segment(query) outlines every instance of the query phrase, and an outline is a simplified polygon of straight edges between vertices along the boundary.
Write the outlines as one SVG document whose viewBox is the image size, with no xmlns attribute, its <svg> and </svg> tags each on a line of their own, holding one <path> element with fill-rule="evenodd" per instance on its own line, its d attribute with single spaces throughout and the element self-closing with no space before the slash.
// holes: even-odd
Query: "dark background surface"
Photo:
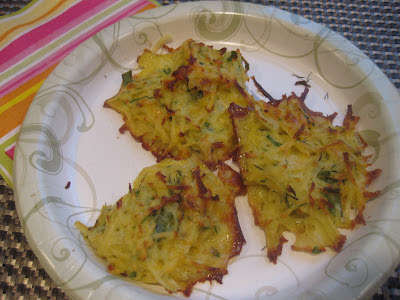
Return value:
<svg viewBox="0 0 400 300">
<path fill-rule="evenodd" d="M 300 15 L 323 25 L 342 35 L 352 42 L 374 61 L 383 72 L 389 77 L 396 87 L 400 90 L 400 0 L 390 1 L 316 1 L 298 1 L 285 0 L 281 1 L 242 1 L 273 6 Z M 21 297 L 32 299 L 42 298 L 67 299 L 66 295 L 52 280 L 41 266 L 26 240 L 21 227 L 17 214 L 12 190 L 0 175 L 0 299 L 15 299 Z M 400 299 L 400 268 L 399 266 L 373 297 L 373 299 Z M 0 16 L 15 12 L 31 2 L 30 0 L 0 0 Z M 187 1 L 169 1 L 157 1 L 164 5 Z"/>
</svg>

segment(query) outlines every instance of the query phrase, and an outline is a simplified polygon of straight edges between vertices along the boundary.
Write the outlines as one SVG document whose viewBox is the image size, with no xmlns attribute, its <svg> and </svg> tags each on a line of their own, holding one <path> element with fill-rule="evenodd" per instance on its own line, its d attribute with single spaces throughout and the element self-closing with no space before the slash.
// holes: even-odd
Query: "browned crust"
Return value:
<svg viewBox="0 0 400 300">
<path fill-rule="evenodd" d="M 355 185 L 356 185 L 356 182 L 352 172 L 352 165 L 349 158 L 349 153 L 344 151 L 343 156 L 346 168 L 347 174 L 351 182 Z"/>
<path fill-rule="evenodd" d="M 119 210 L 122 206 L 122 198 L 120 198 L 116 203 L 117 210 L 118 208 Z"/>
<path fill-rule="evenodd" d="M 173 51 L 174 51 L 174 49 L 164 44 L 163 43 L 163 47 L 162 45 L 163 49 L 164 49 L 170 53 Z"/>
<path fill-rule="evenodd" d="M 164 183 L 166 183 L 166 178 L 165 180 L 166 176 L 164 175 L 159 171 L 156 173 L 156 176 Z"/>
<path fill-rule="evenodd" d="M 162 149 L 158 149 L 154 148 L 151 141 L 144 142 L 147 138 L 146 134 L 140 136 L 135 133 L 133 129 L 128 128 L 126 124 L 126 117 L 121 113 L 125 124 L 121 126 L 120 131 L 122 133 L 129 131 L 134 140 L 142 144 L 143 149 L 152 153 L 156 158 L 158 162 L 164 159 L 169 158 L 180 160 L 188 158 L 188 154 L 186 153 L 182 155 L 172 154 L 167 146 Z M 189 74 L 197 68 L 202 68 L 194 56 L 192 46 L 189 50 L 190 54 L 186 64 L 180 66 L 171 73 L 171 77 L 168 79 L 164 79 L 162 83 L 166 89 L 173 91 L 176 89 L 176 84 L 182 81 L 189 82 Z M 211 154 L 210 158 L 203 158 L 204 163 L 212 170 L 217 170 L 220 161 L 225 161 L 231 158 L 234 153 L 234 149 L 232 150 L 228 148 L 221 142 L 216 142 L 211 145 L 211 149 L 224 149 L 218 152 L 217 156 Z M 231 87 L 234 86 L 233 80 L 223 77 L 221 73 L 220 79 L 221 83 L 226 83 L 227 87 Z M 155 89 L 153 92 L 153 96 L 156 100 L 162 97 L 161 89 Z M 212 82 L 207 78 L 203 78 L 200 82 L 200 86 L 208 86 Z M 236 85 L 240 88 L 242 93 L 250 103 L 249 96 L 243 88 L 235 81 Z M 109 103 L 110 98 L 104 102 L 104 108 L 113 108 Z M 204 46 L 204 43 L 191 41 L 191 45 Z M 163 44 L 163 48 L 170 52 L 175 50 Z M 226 48 L 222 48 L 219 53 L 221 57 L 227 51 Z M 142 55 L 138 56 L 138 62 L 142 56 L 151 50 L 145 49 Z M 162 126 L 167 119 L 169 115 L 168 114 L 162 118 Z M 195 124 L 188 118 L 186 120 L 196 126 L 200 131 L 201 127 Z M 167 107 L 165 107 L 168 113 L 176 113 Z M 121 85 L 120 89 L 117 95 L 120 94 L 124 87 Z M 214 109 L 206 107 L 207 111 L 211 112 Z M 185 133 L 181 132 L 178 136 L 184 137 Z M 202 92 L 207 93 L 207 89 Z M 238 49 L 237 52 L 241 52 Z"/>
<path fill-rule="evenodd" d="M 150 208 L 149 207 L 148 214 L 149 215 L 155 211 L 159 210 L 160 209 L 164 206 L 169 203 L 176 202 L 178 202 L 181 198 L 182 197 L 178 194 L 175 194 L 170 197 L 163 196 L 159 204 Z"/>
<path fill-rule="evenodd" d="M 296 86 L 301 85 L 305 87 L 310 88 L 311 86 L 307 83 L 309 82 L 305 80 L 301 80 L 296 82 L 295 83 Z"/>
<path fill-rule="evenodd" d="M 235 188 L 236 196 L 244 195 L 247 193 L 246 188 L 243 182 L 243 180 L 239 173 L 235 171 L 228 165 L 224 163 L 221 163 L 218 172 L 218 176 L 223 183 Z"/>
<path fill-rule="evenodd" d="M 252 107 L 243 107 L 233 102 L 229 105 L 228 111 L 231 115 L 231 119 L 237 118 L 241 118 L 245 117 L 248 113 L 254 110 Z"/>
<path fill-rule="evenodd" d="M 378 196 L 381 192 L 382 191 L 378 190 L 374 192 L 365 191 L 364 190 L 363 195 L 366 199 L 370 199 Z"/>
<path fill-rule="evenodd" d="M 330 247 L 334 250 L 339 253 L 339 251 L 340 253 L 346 240 L 347 239 L 345 235 L 339 235 L 335 242 L 334 243 L 334 244 Z"/>
<path fill-rule="evenodd" d="M 253 75 L 251 78 L 253 81 L 256 87 L 261 94 L 269 100 L 271 104 L 274 104 L 280 100 L 278 100 L 274 99 L 258 82 Z"/>
<path fill-rule="evenodd" d="M 299 139 L 298 138 L 302 133 L 305 129 L 305 124 L 302 124 L 298 131 L 296 132 L 293 138 L 295 139 Z"/>
<path fill-rule="evenodd" d="M 368 186 L 377 178 L 381 175 L 382 171 L 382 169 L 377 169 L 367 172 L 366 177 L 367 178 L 366 182 L 366 186 Z"/>
<path fill-rule="evenodd" d="M 184 185 L 167 185 L 168 188 L 172 190 L 186 190 L 190 189 L 190 186 Z"/>
<path fill-rule="evenodd" d="M 230 252 L 229 259 L 230 259 L 240 254 L 242 247 L 246 242 L 242 231 L 240 225 L 237 214 L 236 206 L 234 206 L 234 213 L 231 219 L 232 225 L 234 228 L 233 233 L 234 231 L 234 239 L 233 244 L 234 246 L 231 253 Z"/>
<path fill-rule="evenodd" d="M 198 267 L 198 269 L 208 272 L 207 276 L 199 280 L 194 281 L 188 284 L 187 288 L 184 290 L 180 290 L 186 297 L 190 296 L 193 290 L 193 286 L 198 282 L 204 282 L 208 281 L 212 282 L 214 280 L 221 284 L 222 284 L 222 279 L 224 275 L 228 274 L 228 273 L 227 269 L 215 268 L 201 264 L 194 262 L 193 263 L 194 265 Z"/>
<path fill-rule="evenodd" d="M 364 217 L 362 213 L 362 211 L 359 211 L 354 220 L 352 221 L 351 226 L 350 228 L 352 229 L 358 224 L 360 224 L 365 225 L 366 223 Z"/>
<path fill-rule="evenodd" d="M 241 229 L 238 218 L 233 195 L 231 199 L 227 199 L 227 203 L 230 203 L 231 207 L 228 212 L 225 212 L 224 221 L 229 224 L 232 240 L 232 248 L 226 261 L 226 265 L 230 259 L 240 254 L 243 244 L 246 242 Z M 185 290 L 180 290 L 186 297 L 190 296 L 193 290 L 193 286 L 198 282 L 212 281 L 214 280 L 222 285 L 222 280 L 224 275 L 228 274 L 227 268 L 217 268 L 205 265 L 195 262 L 192 263 L 201 271 L 205 271 L 207 275 L 200 279 L 194 280 L 188 284 Z M 199 191 L 199 197 L 203 200 L 203 204 L 207 205 L 207 199 L 203 196 L 211 193 L 204 185 L 202 178 L 202 174 L 200 169 L 196 168 L 192 173 Z M 194 200 L 189 197 L 185 197 L 183 203 L 184 209 L 193 209 L 202 212 L 204 211 Z M 222 167 L 226 170 L 231 167 L 227 166 Z M 234 170 L 230 169 L 233 172 L 237 174 Z"/>
<path fill-rule="evenodd" d="M 282 235 L 279 240 L 278 246 L 275 248 L 268 248 L 268 245 L 267 248 L 267 256 L 269 260 L 275 264 L 277 263 L 277 259 L 279 255 L 280 256 L 282 252 L 283 244 L 287 242 L 287 238 L 286 240 Z M 267 242 L 268 244 L 268 241 Z"/>
<path fill-rule="evenodd" d="M 193 176 L 195 180 L 198 190 L 198 196 L 203 199 L 210 198 L 211 198 L 211 194 L 209 190 L 207 189 L 202 180 L 202 178 L 199 167 L 198 166 L 194 172 L 193 171 Z"/>
<path fill-rule="evenodd" d="M 213 171 L 217 170 L 221 163 L 220 161 L 222 161 L 224 161 L 228 160 L 233 157 L 235 150 L 231 151 L 233 152 L 228 152 L 223 156 L 221 157 L 219 161 L 203 161 L 204 164 L 212 171 Z"/>
<path fill-rule="evenodd" d="M 350 106 L 349 104 L 348 107 L 346 115 L 343 121 L 343 125 L 346 129 L 350 129 L 354 128 L 357 123 L 358 123 L 359 119 L 359 117 L 353 115 L 352 108 L 351 104 Z"/>
<path fill-rule="evenodd" d="M 249 104 L 250 105 L 252 105 L 252 101 L 249 95 L 240 85 L 235 78 L 233 82 L 234 85 L 240 93 Z"/>
<path fill-rule="evenodd" d="M 327 120 L 332 124 L 334 119 L 337 115 L 337 113 L 325 116 L 320 112 L 316 112 L 309 109 L 306 105 L 304 100 L 308 92 L 308 86 L 305 84 L 305 89 L 300 98 L 293 93 L 287 98 L 284 94 L 281 100 L 276 100 L 263 89 L 254 78 L 252 78 L 257 88 L 263 95 L 269 99 L 269 102 L 259 101 L 257 102 L 264 111 L 268 112 L 272 107 L 277 108 L 282 104 L 284 100 L 290 101 L 297 101 L 302 111 L 311 118 L 306 119 L 323 118 Z M 238 141 L 240 138 L 235 121 L 240 122 L 240 119 L 245 117 L 254 109 L 251 107 L 243 107 L 236 104 L 232 103 L 228 110 L 231 116 L 233 122 L 234 132 Z M 327 208 L 333 205 L 325 199 L 317 199 L 317 201 L 312 197 L 312 193 L 315 188 L 315 183 L 312 183 L 308 194 L 312 208 L 316 203 L 324 213 L 328 214 Z M 342 125 L 348 130 L 353 130 L 360 118 L 353 115 L 352 106 L 349 105 Z M 346 173 L 352 183 L 356 184 L 353 172 L 353 165 L 356 164 L 352 161 L 348 152 L 343 152 L 343 159 L 345 163 Z M 283 243 L 287 241 L 281 236 L 278 248 L 272 249 L 268 249 L 267 255 L 270 260 L 275 263 L 277 258 L 281 253 Z M 366 172 L 366 180 L 364 188 L 369 186 L 382 173 L 382 169 L 378 169 Z M 346 236 L 340 234 L 333 244 L 328 246 L 337 252 L 341 251 L 346 240 Z M 364 207 L 361 207 L 356 217 L 351 223 L 350 228 L 354 228 L 358 224 L 365 224 L 363 213 Z M 256 225 L 262 228 L 266 226 L 270 221 L 261 222 L 257 211 L 251 206 Z M 371 192 L 363 190 L 363 196 L 367 199 L 378 196 L 381 191 Z M 297 138 L 304 132 L 306 124 L 302 124 L 293 136 Z M 236 163 L 240 157 L 246 153 L 241 153 L 240 148 L 237 148 L 233 158 Z M 323 148 L 332 147 L 344 143 L 343 141 L 337 141 Z M 363 150 L 368 146 L 364 139 L 359 135 Z M 313 249 L 300 249 L 292 246 L 293 250 L 312 252 Z M 285 116 L 290 123 L 292 119 L 290 115 Z M 326 250 L 321 248 L 319 252 Z M 288 190 L 290 193 L 290 186 Z"/>
<path fill-rule="evenodd" d="M 163 95 L 161 93 L 161 89 L 156 89 L 153 91 L 153 95 L 155 99 L 160 99 Z"/>
</svg>

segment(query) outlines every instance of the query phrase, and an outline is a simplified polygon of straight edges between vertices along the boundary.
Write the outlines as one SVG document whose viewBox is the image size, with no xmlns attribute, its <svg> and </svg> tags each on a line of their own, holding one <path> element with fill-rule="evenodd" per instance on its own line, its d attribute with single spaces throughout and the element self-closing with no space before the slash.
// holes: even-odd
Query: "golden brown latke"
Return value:
<svg viewBox="0 0 400 300">
<path fill-rule="evenodd" d="M 214 280 L 221 283 L 224 275 L 228 273 L 227 266 L 229 260 L 240 253 L 244 240 L 237 218 L 234 200 L 236 195 L 244 193 L 243 186 L 239 174 L 226 165 L 221 166 L 217 177 L 206 166 L 196 159 L 178 161 L 167 159 L 153 166 L 144 169 L 130 187 L 129 192 L 113 205 L 103 207 L 101 213 L 94 226 L 87 227 L 78 221 L 77 226 L 97 255 L 105 259 L 110 273 L 125 276 L 137 281 L 161 285 L 171 292 L 181 292 L 187 296 L 191 294 L 193 286 L 198 282 L 210 281 Z"/>
<path fill-rule="evenodd" d="M 105 102 L 105 106 L 113 109 L 122 115 L 125 123 L 119 131 L 123 132 L 129 130 L 133 137 L 142 144 L 145 149 L 152 152 L 160 162 L 163 158 L 186 159 L 193 155 L 207 164 L 211 169 L 215 169 L 219 162 L 231 158 L 236 145 L 231 121 L 227 109 L 232 102 L 242 105 L 247 103 L 242 93 L 248 78 L 246 74 L 249 65 L 243 59 L 239 50 L 229 51 L 225 48 L 216 51 L 211 47 L 192 40 L 188 40 L 176 49 L 164 48 L 168 50 L 168 54 L 157 54 L 147 50 L 137 59 L 142 71 L 132 77 L 129 73 L 125 74 L 122 86 L 118 94 Z"/>
<path fill-rule="evenodd" d="M 336 114 L 325 117 L 320 113 L 309 110 L 304 102 L 308 87 L 300 97 L 293 94 L 280 100 L 262 101 L 252 101 L 253 106 L 243 107 L 232 103 L 229 109 L 238 141 L 238 150 L 235 159 L 239 164 L 241 173 L 248 191 L 248 198 L 256 224 L 264 230 L 267 242 L 268 258 L 275 263 L 282 250 L 282 245 L 286 240 L 281 233 L 290 230 L 297 238 L 291 249 L 315 253 L 323 252 L 327 246 L 339 252 L 347 238 L 339 232 L 337 228 L 352 228 L 358 223 L 364 224 L 363 211 L 367 200 L 380 192 L 367 192 L 367 187 L 381 173 L 380 169 L 368 171 L 367 159 L 363 154 L 366 144 L 354 128 L 360 118 L 353 116 L 351 106 L 349 106 L 342 126 L 333 126 L 332 122 Z"/>
</svg>

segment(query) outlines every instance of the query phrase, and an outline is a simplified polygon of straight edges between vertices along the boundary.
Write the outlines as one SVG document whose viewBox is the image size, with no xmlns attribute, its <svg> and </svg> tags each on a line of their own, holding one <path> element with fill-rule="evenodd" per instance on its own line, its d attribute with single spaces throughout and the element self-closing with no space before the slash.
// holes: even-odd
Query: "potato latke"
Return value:
<svg viewBox="0 0 400 300">
<path fill-rule="evenodd" d="M 363 212 L 367 200 L 380 192 L 371 193 L 366 190 L 370 183 L 380 174 L 382 170 L 367 171 L 368 164 L 366 157 L 362 154 L 366 144 L 354 128 L 360 118 L 353 116 L 351 106 L 349 106 L 342 126 L 333 126 L 332 122 L 336 114 L 325 117 L 320 113 L 313 112 L 306 107 L 304 100 L 308 88 L 300 98 L 293 94 L 280 100 L 262 101 L 253 102 L 253 106 L 243 107 L 233 104 L 229 108 L 238 141 L 238 150 L 235 160 L 239 163 L 242 176 L 248 191 L 248 198 L 256 224 L 264 230 L 267 242 L 267 257 L 276 264 L 277 257 L 281 254 L 283 244 L 286 240 L 281 233 L 289 230 L 297 237 L 291 249 L 315 253 L 325 252 L 327 246 L 339 252 L 347 238 L 339 232 L 337 228 L 352 228 L 359 223 L 365 224 Z"/>
<path fill-rule="evenodd" d="M 203 161 L 210 169 L 215 169 L 219 162 L 231 158 L 236 145 L 231 121 L 227 110 L 231 102 L 246 106 L 246 100 L 242 93 L 245 87 L 245 83 L 248 79 L 246 73 L 248 65 L 243 59 L 239 50 L 233 51 L 228 51 L 224 48 L 216 50 L 201 43 L 197 43 L 192 40 L 188 40 L 175 50 L 165 47 L 170 52 L 166 54 L 157 54 L 147 50 L 138 58 L 138 64 L 143 70 L 133 77 L 128 73 L 123 75 L 123 83 L 118 94 L 105 102 L 105 106 L 113 109 L 122 115 L 125 123 L 121 128 L 121 132 L 128 130 L 137 141 L 141 142 L 144 148 L 152 152 L 160 162 L 163 158 L 185 159 L 193 155 Z"/>
<path fill-rule="evenodd" d="M 223 165 L 217 176 L 210 172 L 207 167 L 192 157 L 191 159 L 178 161 L 167 159 L 153 166 L 144 169 L 130 187 L 129 192 L 113 205 L 103 207 L 100 216 L 93 227 L 87 227 L 78 221 L 76 225 L 97 255 L 105 259 L 110 273 L 124 276 L 140 282 L 163 285 L 168 291 L 175 292 L 180 291 L 190 296 L 194 283 L 208 280 L 222 283 L 222 277 L 228 273 L 227 264 L 230 259 L 240 253 L 244 240 L 237 218 L 234 200 L 236 195 L 243 194 L 243 187 L 240 176 L 227 165 Z"/>
</svg>

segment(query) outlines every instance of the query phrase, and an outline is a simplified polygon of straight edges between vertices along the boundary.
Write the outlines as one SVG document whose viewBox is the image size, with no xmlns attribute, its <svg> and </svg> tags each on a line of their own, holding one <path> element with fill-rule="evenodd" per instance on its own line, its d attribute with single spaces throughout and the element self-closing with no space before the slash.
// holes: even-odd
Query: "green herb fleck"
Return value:
<svg viewBox="0 0 400 300">
<path fill-rule="evenodd" d="M 320 250 L 318 246 L 315 246 L 312 250 L 312 252 L 313 254 L 317 254 L 322 252 L 322 250 Z"/>
<path fill-rule="evenodd" d="M 284 198 L 287 208 L 290 208 L 291 204 L 289 204 L 288 195 L 287 191 L 286 193 L 285 191 L 285 197 Z"/>
<path fill-rule="evenodd" d="M 176 222 L 173 214 L 165 209 L 163 207 L 157 219 L 156 223 L 155 232 L 158 233 L 169 231 L 171 231 L 173 228 Z"/>
<path fill-rule="evenodd" d="M 282 144 L 278 142 L 269 135 L 267 135 L 267 139 L 273 144 L 278 147 L 282 145 Z"/>
<path fill-rule="evenodd" d="M 329 212 L 333 215 L 343 217 L 342 204 L 341 205 L 340 193 L 340 189 L 326 188 L 323 190 L 323 194 L 326 199 L 330 204 L 328 207 Z"/>
<path fill-rule="evenodd" d="M 217 257 L 220 257 L 220 252 L 216 249 L 212 247 L 211 250 L 212 254 Z"/>
<path fill-rule="evenodd" d="M 183 177 L 182 171 L 178 170 L 173 174 L 172 175 L 170 174 L 168 175 L 167 180 L 166 182 L 171 185 L 178 185 L 180 184 Z"/>
<path fill-rule="evenodd" d="M 331 174 L 332 172 L 328 170 L 322 170 L 317 174 L 317 178 L 329 184 L 333 184 L 339 181 L 338 179 L 331 177 Z"/>
<path fill-rule="evenodd" d="M 163 72 L 168 75 L 171 73 L 171 68 L 169 67 L 164 67 Z"/>
<path fill-rule="evenodd" d="M 146 98 L 150 99 L 154 99 L 154 97 L 146 96 L 141 97 L 135 98 L 129 101 L 129 103 L 132 103 L 140 100 Z"/>
<path fill-rule="evenodd" d="M 202 90 L 190 89 L 192 90 L 188 90 L 188 91 L 190 94 L 193 100 L 197 101 L 198 100 L 202 98 L 204 94 Z"/>
<path fill-rule="evenodd" d="M 238 55 L 236 51 L 231 51 L 231 53 L 230 57 L 227 58 L 227 61 L 230 62 L 238 57 Z"/>
<path fill-rule="evenodd" d="M 132 82 L 132 70 L 130 70 L 127 72 L 122 74 L 122 85 L 125 86 L 131 82 Z"/>
<path fill-rule="evenodd" d="M 192 146 L 189 147 L 191 151 L 198 153 L 201 153 L 199 149 L 197 149 Z"/>
<path fill-rule="evenodd" d="M 199 99 L 201 99 L 203 96 L 203 92 L 204 91 L 200 90 L 198 92 L 197 90 L 196 96 L 196 100 Z"/>
<path fill-rule="evenodd" d="M 205 121 L 204 126 L 208 128 L 209 127 L 211 123 L 207 122 L 206 123 Z"/>
<path fill-rule="evenodd" d="M 265 170 L 264 169 L 254 164 L 255 167 L 261 170 Z"/>
<path fill-rule="evenodd" d="M 129 278 L 136 278 L 137 277 L 137 273 L 138 272 L 134 271 L 129 274 Z"/>
<path fill-rule="evenodd" d="M 302 203 L 304 204 L 300 204 L 296 209 L 296 210 L 302 207 L 303 206 L 304 206 L 308 203 Z"/>
</svg>

